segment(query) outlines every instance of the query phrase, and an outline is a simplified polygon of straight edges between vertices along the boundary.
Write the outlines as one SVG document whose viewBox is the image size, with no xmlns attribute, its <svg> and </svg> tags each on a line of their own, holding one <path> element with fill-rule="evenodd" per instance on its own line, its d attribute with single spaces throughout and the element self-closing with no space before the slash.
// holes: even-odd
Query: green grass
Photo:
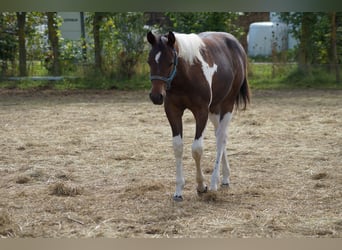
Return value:
<svg viewBox="0 0 342 250">
<path fill-rule="evenodd" d="M 32 80 L 28 79 L 16 80 L 0 80 L 0 89 L 42 89 L 70 90 L 80 89 L 107 90 L 111 89 L 124 90 L 135 90 L 148 89 L 152 86 L 148 78 L 148 74 L 140 74 L 135 76 L 130 79 L 115 79 L 103 76 L 99 74 L 93 74 L 86 77 L 70 77 L 66 76 L 63 80 Z"/>
<path fill-rule="evenodd" d="M 306 76 L 299 70 L 296 64 L 276 64 L 276 65 L 269 63 L 258 63 L 254 64 L 250 64 L 249 71 L 249 81 L 251 88 L 256 89 L 293 89 L 314 88 L 321 89 L 325 88 L 332 89 L 342 89 L 342 83 L 337 84 L 334 75 L 329 73 L 325 70 L 321 68 L 313 68 L 311 75 Z"/>
<path fill-rule="evenodd" d="M 38 89 L 53 88 L 53 84 L 49 81 L 39 81 L 27 80 L 13 81 L 8 80 L 4 81 L 0 81 L 0 88 L 5 89 L 24 89 L 22 90 L 29 89 Z"/>
<path fill-rule="evenodd" d="M 321 67 L 319 68 L 313 68 L 311 75 L 305 76 L 299 71 L 296 64 L 283 64 L 261 63 L 249 63 L 249 82 L 252 89 L 294 89 L 313 88 L 322 89 L 326 88 L 331 89 L 342 89 L 342 83 L 336 84 L 334 75 L 327 73 L 327 71 Z M 148 78 L 149 73 L 147 68 L 143 68 L 131 79 L 116 79 L 115 76 L 108 77 L 89 71 L 82 74 L 86 77 L 67 78 L 59 81 L 26 80 L 16 81 L 0 81 L 0 88 L 13 89 L 51 89 L 62 90 L 85 89 L 106 89 L 129 90 L 134 90 L 149 89 L 151 84 Z"/>
<path fill-rule="evenodd" d="M 111 89 L 124 90 L 137 90 L 146 89 L 150 88 L 150 84 L 148 78 L 145 76 L 136 76 L 131 79 L 117 80 L 119 79 L 112 79 L 104 77 L 81 78 L 77 79 L 68 79 L 61 81 L 57 82 L 52 86 L 56 89 L 62 90 L 73 89 L 102 89 L 107 90 Z"/>
</svg>

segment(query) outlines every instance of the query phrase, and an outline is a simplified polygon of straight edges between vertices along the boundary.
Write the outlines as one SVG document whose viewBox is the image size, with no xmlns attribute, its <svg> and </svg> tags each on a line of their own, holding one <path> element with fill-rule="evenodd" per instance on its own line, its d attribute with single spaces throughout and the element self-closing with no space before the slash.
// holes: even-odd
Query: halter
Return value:
<svg viewBox="0 0 342 250">
<path fill-rule="evenodd" d="M 166 84 L 166 90 L 170 90 L 171 86 L 171 82 L 172 82 L 176 74 L 177 70 L 178 59 L 176 50 L 173 48 L 174 59 L 173 62 L 173 68 L 169 76 L 167 77 L 156 75 L 150 75 L 150 80 L 160 80 L 165 82 Z"/>
</svg>

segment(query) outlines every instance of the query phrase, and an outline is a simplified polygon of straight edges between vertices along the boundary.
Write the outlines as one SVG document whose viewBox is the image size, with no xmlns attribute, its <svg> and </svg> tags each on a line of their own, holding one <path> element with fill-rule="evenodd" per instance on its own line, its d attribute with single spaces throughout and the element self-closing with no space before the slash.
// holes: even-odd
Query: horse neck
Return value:
<svg viewBox="0 0 342 250">
<path fill-rule="evenodd" d="M 190 80 L 190 69 L 188 64 L 187 66 L 187 62 L 185 62 L 182 58 L 178 58 L 177 72 L 174 80 L 172 84 L 176 87 L 180 89 L 183 87 L 184 87 L 184 82 L 189 82 Z"/>
<path fill-rule="evenodd" d="M 172 86 L 173 88 L 181 91 L 185 90 L 189 90 L 189 87 L 192 91 L 191 87 L 192 83 L 192 79 L 191 75 L 193 74 L 194 66 L 198 63 L 199 63 L 196 58 L 192 64 L 183 58 L 182 57 L 178 57 L 177 73 L 176 74 L 174 81 L 172 82 Z M 179 49 L 176 43 L 175 48 L 179 56 Z"/>
</svg>

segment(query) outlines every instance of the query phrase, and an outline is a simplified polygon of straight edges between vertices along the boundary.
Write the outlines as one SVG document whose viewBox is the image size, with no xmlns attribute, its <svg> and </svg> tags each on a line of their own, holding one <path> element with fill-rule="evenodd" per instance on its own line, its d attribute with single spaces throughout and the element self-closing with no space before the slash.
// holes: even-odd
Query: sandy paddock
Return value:
<svg viewBox="0 0 342 250">
<path fill-rule="evenodd" d="M 231 124 L 228 151 L 231 168 L 231 187 L 199 198 L 196 193 L 195 168 L 191 153 L 191 145 L 194 134 L 193 114 L 186 112 L 184 118 L 184 163 L 186 182 L 183 202 L 177 203 L 172 200 L 175 183 L 175 172 L 171 133 L 162 107 L 152 105 L 148 99 L 148 92 L 94 91 L 70 92 L 1 90 L 0 98 L 0 237 L 225 237 L 342 237 L 342 91 L 307 90 L 287 91 L 255 91 L 248 111 L 235 113 Z M 209 182 L 215 156 L 215 142 L 212 124 L 208 124 L 205 135 L 205 149 L 203 159 L 203 167 L 207 182 Z"/>
</svg>

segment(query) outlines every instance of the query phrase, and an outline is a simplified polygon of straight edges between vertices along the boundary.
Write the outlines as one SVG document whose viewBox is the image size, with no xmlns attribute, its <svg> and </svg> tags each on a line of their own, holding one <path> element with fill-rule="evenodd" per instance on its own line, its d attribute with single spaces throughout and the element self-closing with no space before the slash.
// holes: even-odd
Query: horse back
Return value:
<svg viewBox="0 0 342 250">
<path fill-rule="evenodd" d="M 238 70 L 242 67 L 246 67 L 246 63 L 247 59 L 246 54 L 242 46 L 238 40 L 232 35 L 228 33 L 222 32 L 204 32 L 199 34 L 205 45 L 205 49 L 204 53 L 209 60 L 212 61 L 222 67 L 230 66 L 234 69 Z M 242 65 L 240 64 L 242 60 Z"/>
<path fill-rule="evenodd" d="M 229 98 L 234 102 L 235 98 L 238 98 L 240 90 L 246 80 L 247 56 L 242 46 L 234 36 L 228 33 L 222 32 L 204 32 L 199 34 L 205 45 L 205 48 L 202 53 L 205 61 L 206 60 L 210 65 L 217 64 L 217 72 L 214 74 L 212 82 L 212 106 L 220 103 L 225 99 Z"/>
</svg>

